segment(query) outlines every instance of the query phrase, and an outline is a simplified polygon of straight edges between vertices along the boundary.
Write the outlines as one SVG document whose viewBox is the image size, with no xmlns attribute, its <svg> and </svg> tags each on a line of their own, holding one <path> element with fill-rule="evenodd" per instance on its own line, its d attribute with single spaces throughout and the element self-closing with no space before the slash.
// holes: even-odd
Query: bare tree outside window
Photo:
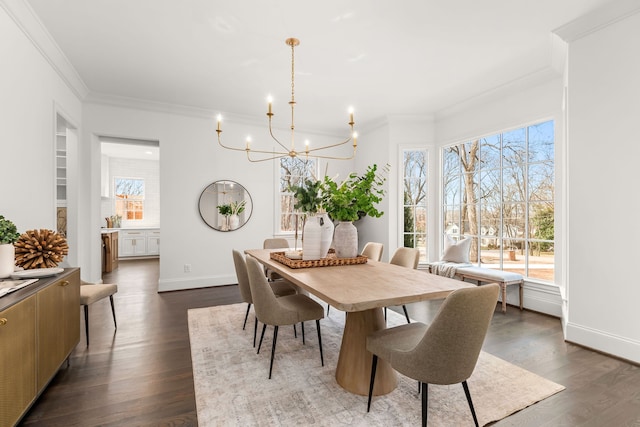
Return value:
<svg viewBox="0 0 640 427">
<path fill-rule="evenodd" d="M 554 125 L 553 120 L 477 139 L 445 148 L 443 152 L 443 224 L 445 232 L 457 238 L 469 237 L 473 239 L 470 258 L 474 263 L 487 267 L 519 272 L 530 278 L 553 281 L 554 265 Z"/>
<path fill-rule="evenodd" d="M 426 242 L 427 236 L 426 232 L 427 228 L 427 152 L 424 150 L 405 150 L 403 154 L 403 169 L 404 181 L 403 230 L 404 247 L 418 248 L 421 254 L 420 261 L 426 261 L 428 256 Z"/>
<path fill-rule="evenodd" d="M 139 178 L 114 178 L 115 209 L 116 215 L 120 215 L 123 219 L 130 220 L 142 220 L 144 216 L 144 197 L 145 191 L 144 180 Z"/>
</svg>

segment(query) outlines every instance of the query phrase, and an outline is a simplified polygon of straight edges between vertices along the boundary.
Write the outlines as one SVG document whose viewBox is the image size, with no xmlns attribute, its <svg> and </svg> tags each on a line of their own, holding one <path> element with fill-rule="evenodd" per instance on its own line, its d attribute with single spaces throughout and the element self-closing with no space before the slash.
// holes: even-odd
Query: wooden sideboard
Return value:
<svg viewBox="0 0 640 427">
<path fill-rule="evenodd" d="M 119 251 L 119 235 L 118 231 L 112 230 L 101 230 L 102 248 L 102 272 L 107 274 L 118 267 Z"/>
<path fill-rule="evenodd" d="M 16 425 L 51 380 L 79 342 L 80 336 L 80 270 L 76 268 L 66 268 L 64 272 L 50 278 L 42 278 L 30 285 L 0 298 L 0 427 Z"/>
</svg>

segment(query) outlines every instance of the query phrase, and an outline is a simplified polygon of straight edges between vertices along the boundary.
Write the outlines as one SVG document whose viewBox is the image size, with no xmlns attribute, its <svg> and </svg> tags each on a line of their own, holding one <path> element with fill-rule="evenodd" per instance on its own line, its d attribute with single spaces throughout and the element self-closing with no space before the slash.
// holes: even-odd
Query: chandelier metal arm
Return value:
<svg viewBox="0 0 640 427">
<path fill-rule="evenodd" d="M 297 151 L 295 145 L 295 108 L 296 104 L 295 97 L 295 47 L 299 45 L 299 40 L 294 38 L 288 38 L 285 42 L 291 49 L 291 98 L 288 103 L 291 109 L 290 138 L 290 147 L 288 147 L 279 140 L 274 134 L 272 126 L 272 102 L 270 96 L 268 102 L 268 113 L 267 111 L 269 133 L 273 141 L 284 151 L 262 150 L 256 150 L 251 148 L 251 140 L 247 137 L 246 147 L 242 148 L 237 148 L 225 145 L 221 140 L 221 115 L 218 116 L 217 138 L 219 145 L 223 148 L 235 151 L 242 151 L 246 152 L 247 158 L 250 162 L 261 162 L 288 157 L 294 158 L 299 157 L 340 160 L 347 160 L 355 158 L 357 147 L 357 135 L 354 131 L 353 109 L 349 110 L 349 120 L 348 124 L 352 134 L 346 139 L 341 142 L 313 148 L 308 147 L 310 142 L 306 141 L 304 150 Z M 348 143 L 353 141 L 353 153 L 349 156 L 335 156 L 318 154 L 318 151 L 339 147 Z M 266 155 L 266 158 L 251 158 L 251 153 Z"/>
</svg>

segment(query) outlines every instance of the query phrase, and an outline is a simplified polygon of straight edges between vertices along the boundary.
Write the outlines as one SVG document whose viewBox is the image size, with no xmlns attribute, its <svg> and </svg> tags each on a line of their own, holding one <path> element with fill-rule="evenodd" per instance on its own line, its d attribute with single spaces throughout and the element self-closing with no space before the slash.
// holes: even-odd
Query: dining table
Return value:
<svg viewBox="0 0 640 427">
<path fill-rule="evenodd" d="M 458 289 L 473 287 L 477 285 L 418 270 L 383 262 L 368 260 L 364 263 L 304 268 L 292 268 L 272 258 L 271 252 L 285 249 L 249 249 L 244 252 L 277 273 L 285 279 L 337 309 L 347 312 L 335 375 L 337 383 L 347 391 L 360 395 L 368 395 L 372 360 L 372 355 L 366 348 L 366 336 L 376 331 L 387 327 L 383 312 L 384 307 L 398 306 L 426 300 L 443 299 L 452 292 Z M 379 359 L 373 395 L 382 395 L 393 391 L 397 385 L 397 374 L 386 361 Z"/>
</svg>

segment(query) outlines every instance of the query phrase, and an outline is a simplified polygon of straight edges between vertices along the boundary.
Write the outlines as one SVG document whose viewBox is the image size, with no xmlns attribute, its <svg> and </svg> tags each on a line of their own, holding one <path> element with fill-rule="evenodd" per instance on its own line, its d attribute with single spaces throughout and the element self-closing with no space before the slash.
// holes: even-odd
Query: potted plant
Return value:
<svg viewBox="0 0 640 427">
<path fill-rule="evenodd" d="M 350 174 L 348 178 L 339 184 L 330 178 L 325 176 L 323 183 L 323 205 L 331 218 L 339 222 L 335 229 L 334 242 L 337 256 L 351 258 L 357 256 L 358 243 L 357 238 L 357 230 L 352 222 L 366 215 L 377 218 L 382 216 L 383 212 L 379 210 L 376 205 L 381 202 L 385 193 L 383 186 L 386 180 L 386 175 L 390 169 L 388 164 L 383 169 L 382 174 L 378 173 L 377 164 L 366 167 L 366 172 L 361 176 L 355 173 Z"/>
<path fill-rule="evenodd" d="M 302 186 L 292 186 L 288 189 L 293 193 L 295 199 L 294 208 L 303 212 L 303 233 L 302 237 L 303 251 L 302 256 L 304 260 L 308 260 L 325 258 L 331 245 L 333 236 L 334 226 L 323 207 L 324 196 L 323 195 L 323 181 L 309 179 L 305 179 Z"/>
<path fill-rule="evenodd" d="M 12 221 L 5 219 L 5 217 L 0 214 L 0 278 L 5 278 L 10 276 L 14 272 L 15 266 L 15 248 L 13 244 L 19 239 L 20 235 L 15 225 Z"/>
<path fill-rule="evenodd" d="M 244 212 L 245 208 L 246 202 L 245 200 L 238 202 L 234 201 L 229 204 L 230 211 L 229 222 L 229 227 L 231 230 L 235 229 L 239 227 L 239 214 Z"/>
<path fill-rule="evenodd" d="M 221 230 L 224 231 L 228 231 L 229 228 L 228 219 L 232 212 L 232 209 L 230 204 L 221 204 L 223 205 L 218 205 L 217 207 L 219 214 L 223 216 L 223 222 L 221 226 Z"/>
</svg>

